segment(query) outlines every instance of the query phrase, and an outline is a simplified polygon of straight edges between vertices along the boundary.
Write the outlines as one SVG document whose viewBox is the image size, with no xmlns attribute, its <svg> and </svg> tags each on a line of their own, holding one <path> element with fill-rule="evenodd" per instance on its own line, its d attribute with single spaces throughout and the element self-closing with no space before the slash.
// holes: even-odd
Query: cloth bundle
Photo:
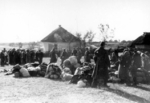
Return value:
<svg viewBox="0 0 150 103">
<path fill-rule="evenodd" d="M 61 70 L 58 65 L 54 64 L 56 63 L 52 63 L 48 65 L 47 68 L 45 76 L 46 78 L 55 79 L 60 79 L 61 74 Z"/>
<path fill-rule="evenodd" d="M 75 84 L 79 82 L 79 85 L 81 81 L 80 80 L 84 81 L 85 84 L 86 82 L 86 86 L 89 85 L 91 85 L 92 79 L 91 75 L 93 70 L 93 68 L 92 64 L 88 63 L 84 63 L 83 67 L 80 67 L 76 69 L 75 73 L 70 82 L 71 83 L 75 83 Z"/>
<path fill-rule="evenodd" d="M 46 73 L 47 65 L 46 63 L 40 63 L 42 64 L 38 67 L 40 67 L 40 71 L 37 73 L 41 76 L 44 77 Z"/>
<path fill-rule="evenodd" d="M 21 67 L 21 66 L 17 64 L 17 65 L 14 66 L 12 70 L 12 73 L 14 73 L 14 76 L 17 77 L 29 77 L 30 75 L 27 69 L 23 67 Z"/>
<path fill-rule="evenodd" d="M 61 77 L 61 78 L 63 81 L 67 81 L 71 80 L 73 76 L 70 69 L 66 67 L 65 67 L 62 72 Z"/>
<path fill-rule="evenodd" d="M 68 59 L 64 60 L 63 64 L 63 68 L 67 67 L 70 68 L 70 69 L 73 75 L 74 73 L 76 68 L 80 67 L 79 63 L 78 65 L 77 58 L 74 56 L 70 56 Z"/>
</svg>

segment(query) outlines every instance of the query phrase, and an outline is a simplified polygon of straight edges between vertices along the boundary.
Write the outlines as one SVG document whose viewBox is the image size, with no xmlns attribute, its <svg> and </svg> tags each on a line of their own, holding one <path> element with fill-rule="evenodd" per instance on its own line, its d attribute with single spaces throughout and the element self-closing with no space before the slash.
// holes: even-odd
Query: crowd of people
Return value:
<svg viewBox="0 0 150 103">
<path fill-rule="evenodd" d="M 145 81 L 147 84 L 149 81 L 150 75 L 149 70 L 150 72 L 150 53 L 147 51 L 138 50 L 135 48 L 126 48 L 121 52 L 120 53 L 116 50 L 111 50 L 113 49 L 106 50 L 105 47 L 105 42 L 101 42 L 100 47 L 96 48 L 88 48 L 88 47 L 84 49 L 79 48 L 75 48 L 71 51 L 64 49 L 60 51 L 54 46 L 52 50 L 49 53 L 50 61 L 47 67 L 47 71 L 45 68 L 44 70 L 44 74 L 41 74 L 44 76 L 45 74 L 48 78 L 50 74 L 51 76 L 49 77 L 60 77 L 62 71 L 63 75 L 67 75 L 63 72 L 67 72 L 72 79 L 73 77 L 72 81 L 74 81 L 73 79 L 79 76 L 78 74 L 77 76 L 77 71 L 81 71 L 79 69 L 88 70 L 82 74 L 84 74 L 84 76 L 80 73 L 80 77 L 86 77 L 88 82 L 89 79 L 91 86 L 96 87 L 102 83 L 104 84 L 102 85 L 107 87 L 108 80 L 110 79 L 110 73 L 114 73 L 114 75 L 120 79 L 120 83 L 124 83 L 127 85 L 136 85 L 138 84 L 137 79 L 137 71 L 140 69 L 144 73 Z M 22 65 L 28 63 L 32 63 L 35 61 L 39 61 L 40 69 L 42 66 L 43 53 L 39 50 L 37 51 L 20 49 L 16 50 L 14 49 L 7 51 L 4 48 L 0 54 L 1 60 L 1 64 L 2 66 L 8 63 L 9 64 L 13 65 L 17 64 L 21 64 Z M 54 63 L 58 62 L 58 58 L 62 60 L 61 61 L 60 65 L 62 69 L 57 69 L 60 67 L 52 63 Z M 54 73 L 55 70 L 59 70 L 59 76 L 58 75 L 58 73 Z M 92 62 L 94 62 L 94 66 L 91 65 Z M 85 59 L 82 62 L 81 59 Z M 53 74 L 57 74 L 57 76 L 55 75 Z M 53 68 L 54 70 L 51 69 Z M 88 69 L 91 68 L 90 70 Z"/>
<path fill-rule="evenodd" d="M 7 51 L 5 48 L 0 52 L 1 66 L 2 66 L 10 64 L 10 65 L 14 65 L 18 64 L 22 65 L 28 63 L 32 63 L 36 61 L 39 61 L 37 62 L 42 63 L 42 61 L 44 54 L 41 50 L 36 51 L 34 50 L 30 50 L 26 49 L 28 50 L 22 49 L 11 49 Z"/>
<path fill-rule="evenodd" d="M 109 49 L 110 50 L 105 50 L 105 42 L 102 42 L 99 48 L 93 50 L 89 48 L 86 48 L 82 56 L 81 53 L 80 49 L 75 49 L 72 51 L 72 55 L 76 56 L 79 64 L 80 63 L 81 64 L 80 60 L 83 55 L 84 57 L 84 62 L 89 63 L 91 63 L 91 59 L 94 59 L 95 64 L 95 68 L 93 70 L 92 74 L 92 78 L 93 80 L 91 85 L 95 87 L 96 86 L 100 84 L 98 84 L 102 79 L 104 83 L 104 86 L 107 86 L 107 84 L 109 77 L 109 72 L 112 70 L 118 71 L 117 77 L 119 78 L 121 83 L 126 83 L 126 85 L 137 85 L 137 72 L 139 68 L 144 73 L 146 80 L 145 78 L 145 82 L 149 82 L 148 77 L 149 79 L 150 61 L 150 55 L 148 51 L 145 52 L 141 50 L 138 50 L 134 48 L 125 48 L 120 54 L 122 55 L 119 55 L 119 53 L 117 50 L 113 50 Z M 53 48 L 51 52 L 51 63 L 53 63 L 57 61 L 57 49 L 55 48 Z M 67 56 L 66 50 L 64 49 L 60 56 L 62 60 L 62 64 L 67 57 L 66 54 Z M 132 77 L 132 81 L 131 79 Z"/>
</svg>

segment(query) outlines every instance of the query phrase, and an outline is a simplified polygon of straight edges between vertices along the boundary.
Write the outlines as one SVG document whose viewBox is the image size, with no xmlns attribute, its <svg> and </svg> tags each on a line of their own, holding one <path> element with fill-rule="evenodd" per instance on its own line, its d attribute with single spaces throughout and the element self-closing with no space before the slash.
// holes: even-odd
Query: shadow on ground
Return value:
<svg viewBox="0 0 150 103">
<path fill-rule="evenodd" d="M 131 94 L 128 93 L 124 91 L 117 89 L 109 88 L 107 89 L 106 90 L 106 91 L 111 92 L 117 94 L 117 95 L 125 98 L 138 103 L 150 103 L 150 101 L 138 96 Z M 144 87 L 140 87 L 138 88 L 142 88 Z"/>
<path fill-rule="evenodd" d="M 150 91 L 150 88 L 148 88 L 140 86 L 136 86 L 133 88 L 141 89 L 146 91 Z"/>
</svg>

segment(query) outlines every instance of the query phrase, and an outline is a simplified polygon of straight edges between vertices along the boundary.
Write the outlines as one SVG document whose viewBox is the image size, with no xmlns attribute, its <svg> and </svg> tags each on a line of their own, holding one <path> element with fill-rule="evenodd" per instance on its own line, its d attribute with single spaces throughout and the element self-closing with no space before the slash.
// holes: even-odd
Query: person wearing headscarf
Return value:
<svg viewBox="0 0 150 103">
<path fill-rule="evenodd" d="M 96 65 L 93 71 L 92 75 L 93 81 L 92 82 L 92 86 L 95 87 L 97 86 L 100 80 L 103 80 L 104 82 L 104 86 L 107 86 L 108 74 L 108 67 L 110 67 L 110 63 L 107 51 L 103 48 L 105 48 L 105 42 L 102 42 L 99 48 L 95 50 L 94 55 L 94 60 L 96 64 Z"/>
<path fill-rule="evenodd" d="M 120 64 L 118 68 L 119 73 L 119 77 L 121 80 L 121 81 L 126 83 L 126 85 L 130 85 L 130 81 L 129 74 L 130 70 L 129 69 L 131 65 L 132 60 L 131 56 L 132 57 L 129 49 L 127 47 L 125 50 L 124 48 L 123 55 L 121 57 Z"/>
<path fill-rule="evenodd" d="M 134 51 L 134 53 L 132 57 L 132 61 L 130 70 L 133 80 L 133 85 L 137 85 L 137 69 L 140 68 L 141 68 L 141 60 L 140 53 L 139 53 L 136 51 Z"/>
<path fill-rule="evenodd" d="M 144 73 L 146 81 L 145 80 L 146 83 L 150 82 L 149 78 L 149 74 L 150 68 L 149 69 L 150 65 L 150 60 L 149 56 L 145 53 L 141 53 L 141 63 L 142 61 L 141 66 L 142 70 Z"/>
</svg>

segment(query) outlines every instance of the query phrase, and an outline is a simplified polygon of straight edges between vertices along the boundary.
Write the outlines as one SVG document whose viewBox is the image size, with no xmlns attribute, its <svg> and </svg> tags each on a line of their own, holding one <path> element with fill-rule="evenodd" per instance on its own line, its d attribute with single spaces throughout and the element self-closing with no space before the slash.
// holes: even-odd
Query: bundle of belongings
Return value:
<svg viewBox="0 0 150 103">
<path fill-rule="evenodd" d="M 61 74 L 61 70 L 57 64 L 56 63 L 52 63 L 48 65 L 47 68 L 45 76 L 45 78 L 54 79 L 60 79 Z"/>
<path fill-rule="evenodd" d="M 91 76 L 93 71 L 94 65 L 90 63 L 83 63 L 83 66 L 82 67 L 78 67 L 75 72 L 70 82 L 70 83 L 77 84 L 78 88 L 79 87 L 91 86 L 92 81 L 92 77 Z"/>
<path fill-rule="evenodd" d="M 73 75 L 71 70 L 69 69 L 71 68 L 66 67 L 64 68 L 63 68 L 61 76 L 61 79 L 64 81 L 68 81 L 72 79 Z"/>
<path fill-rule="evenodd" d="M 71 70 L 71 74 L 75 74 L 74 73 L 77 67 L 80 67 L 80 64 L 78 62 L 76 57 L 74 56 L 70 56 L 68 59 L 64 60 L 63 64 L 63 68 L 67 67 L 68 68 Z"/>
<path fill-rule="evenodd" d="M 109 74 L 108 82 L 111 82 L 116 83 L 120 82 L 120 80 L 118 76 L 119 72 L 118 70 L 114 71 L 109 71 L 109 72 L 108 76 Z"/>
<path fill-rule="evenodd" d="M 18 64 L 17 64 L 14 66 L 13 67 L 11 70 L 12 71 L 7 72 L 6 75 L 9 75 L 14 74 L 15 77 L 23 77 L 38 76 L 44 76 L 46 71 L 47 64 L 46 63 L 42 63 L 40 66 L 38 62 L 33 62 L 35 63 L 28 63 L 22 66 L 21 66 Z"/>
<path fill-rule="evenodd" d="M 44 63 L 41 63 L 40 67 L 39 65 L 40 71 L 39 70 L 38 75 L 44 77 L 45 76 L 48 64 L 47 64 L 43 62 Z"/>
<path fill-rule="evenodd" d="M 63 81 L 67 81 L 71 80 L 76 69 L 76 68 L 80 67 L 80 65 L 77 60 L 76 56 L 70 56 L 70 57 L 65 60 L 64 60 L 63 64 L 62 75 L 61 73 L 61 78 Z"/>
</svg>

